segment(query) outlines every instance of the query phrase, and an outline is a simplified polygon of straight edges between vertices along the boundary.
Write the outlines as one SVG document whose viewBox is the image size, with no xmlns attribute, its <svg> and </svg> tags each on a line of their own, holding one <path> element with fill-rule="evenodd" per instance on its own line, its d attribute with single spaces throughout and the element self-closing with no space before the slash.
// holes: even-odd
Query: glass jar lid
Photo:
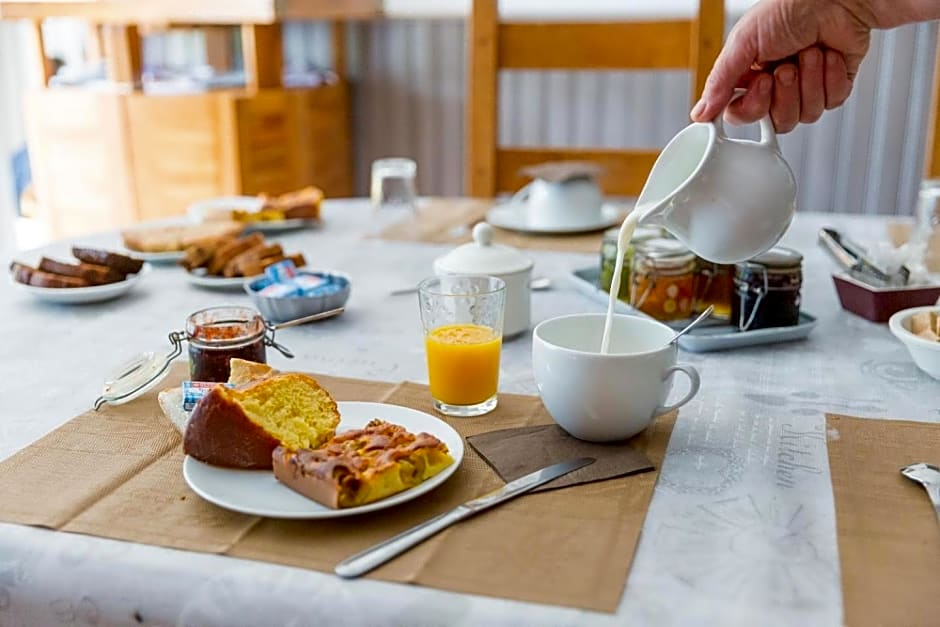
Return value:
<svg viewBox="0 0 940 627">
<path fill-rule="evenodd" d="M 229 348 L 253 341 L 264 335 L 267 327 L 264 319 L 258 311 L 249 307 L 232 306 L 212 307 L 197 311 L 188 317 L 186 323 L 186 334 L 189 341 L 200 346 L 208 348 Z"/>
<path fill-rule="evenodd" d="M 630 241 L 636 243 L 657 238 L 663 238 L 663 230 L 657 227 L 641 226 L 637 226 L 635 229 Z M 620 226 L 605 230 L 603 238 L 605 243 L 618 243 L 620 230 Z"/>
<path fill-rule="evenodd" d="M 791 270 L 800 267 L 803 259 L 803 255 L 797 251 L 793 249 L 785 247 L 775 247 L 751 259 L 748 263 L 760 265 L 765 267 L 769 270 Z"/>
<path fill-rule="evenodd" d="M 641 242 L 636 244 L 637 255 L 644 258 L 657 267 L 666 268 L 681 267 L 695 260 L 695 255 L 683 244 L 678 240 L 658 237 Z"/>
<path fill-rule="evenodd" d="M 136 355 L 116 369 L 105 383 L 101 394 L 96 400 L 93 407 L 97 410 L 106 403 L 116 405 L 127 403 L 145 394 L 165 379 L 169 372 L 172 361 L 182 353 L 182 344 L 186 336 L 178 331 L 169 335 L 173 348 L 171 352 L 164 355 L 157 352 L 148 352 Z"/>
</svg>

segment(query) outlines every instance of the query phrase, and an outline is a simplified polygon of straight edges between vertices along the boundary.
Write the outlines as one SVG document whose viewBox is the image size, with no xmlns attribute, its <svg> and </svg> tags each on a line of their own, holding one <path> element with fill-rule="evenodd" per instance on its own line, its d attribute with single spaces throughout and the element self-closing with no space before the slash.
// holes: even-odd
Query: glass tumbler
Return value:
<svg viewBox="0 0 940 627">
<path fill-rule="evenodd" d="M 417 167 L 415 161 L 407 158 L 387 158 L 373 161 L 371 172 L 371 189 L 370 194 L 373 211 L 380 217 L 406 217 L 414 213 L 417 207 L 416 175 Z"/>
<path fill-rule="evenodd" d="M 435 409 L 445 415 L 461 417 L 479 416 L 488 413 L 496 407 L 506 290 L 505 282 L 496 277 L 455 275 L 430 278 L 419 284 L 420 315 L 423 324 L 430 390 Z"/>
</svg>

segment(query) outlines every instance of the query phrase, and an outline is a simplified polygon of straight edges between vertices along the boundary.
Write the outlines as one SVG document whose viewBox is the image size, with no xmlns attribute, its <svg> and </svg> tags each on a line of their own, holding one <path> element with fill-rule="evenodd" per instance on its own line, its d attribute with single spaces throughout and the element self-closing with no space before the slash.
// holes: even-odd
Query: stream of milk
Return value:
<svg viewBox="0 0 940 627">
<path fill-rule="evenodd" d="M 637 205 L 631 213 L 626 216 L 619 230 L 617 246 L 617 254 L 614 271 L 610 288 L 609 299 L 601 347 L 601 353 L 605 354 L 609 353 L 609 349 L 614 310 L 620 289 L 625 252 L 630 244 L 635 229 L 640 217 L 644 215 L 649 208 L 648 205 Z"/>
</svg>

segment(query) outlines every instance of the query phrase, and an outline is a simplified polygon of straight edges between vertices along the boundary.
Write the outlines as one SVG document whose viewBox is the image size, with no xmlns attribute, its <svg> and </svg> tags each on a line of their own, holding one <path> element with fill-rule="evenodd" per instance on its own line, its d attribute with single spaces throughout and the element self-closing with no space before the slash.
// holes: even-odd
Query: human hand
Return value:
<svg viewBox="0 0 940 627">
<path fill-rule="evenodd" d="M 850 95 L 856 74 L 869 46 L 872 23 L 866 11 L 852 5 L 851 0 L 764 0 L 748 11 L 734 27 L 708 78 L 702 97 L 691 113 L 692 120 L 702 122 L 712 120 L 726 108 L 725 117 L 731 123 L 742 124 L 756 121 L 769 113 L 778 132 L 789 132 L 800 122 L 816 122 L 825 110 L 840 106 Z M 746 94 L 729 105 L 736 87 L 746 88 Z"/>
</svg>

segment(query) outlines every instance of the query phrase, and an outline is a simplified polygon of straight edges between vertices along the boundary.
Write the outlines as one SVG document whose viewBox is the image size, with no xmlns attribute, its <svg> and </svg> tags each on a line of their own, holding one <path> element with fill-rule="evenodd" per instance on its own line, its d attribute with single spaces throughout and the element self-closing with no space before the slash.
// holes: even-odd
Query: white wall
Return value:
<svg viewBox="0 0 940 627">
<path fill-rule="evenodd" d="M 27 64 L 24 59 L 26 33 L 20 23 L 0 21 L 0 260 L 6 259 L 13 249 L 15 209 L 13 183 L 10 156 L 23 145 L 24 139 L 22 120 L 22 92 L 27 83 Z"/>
</svg>

